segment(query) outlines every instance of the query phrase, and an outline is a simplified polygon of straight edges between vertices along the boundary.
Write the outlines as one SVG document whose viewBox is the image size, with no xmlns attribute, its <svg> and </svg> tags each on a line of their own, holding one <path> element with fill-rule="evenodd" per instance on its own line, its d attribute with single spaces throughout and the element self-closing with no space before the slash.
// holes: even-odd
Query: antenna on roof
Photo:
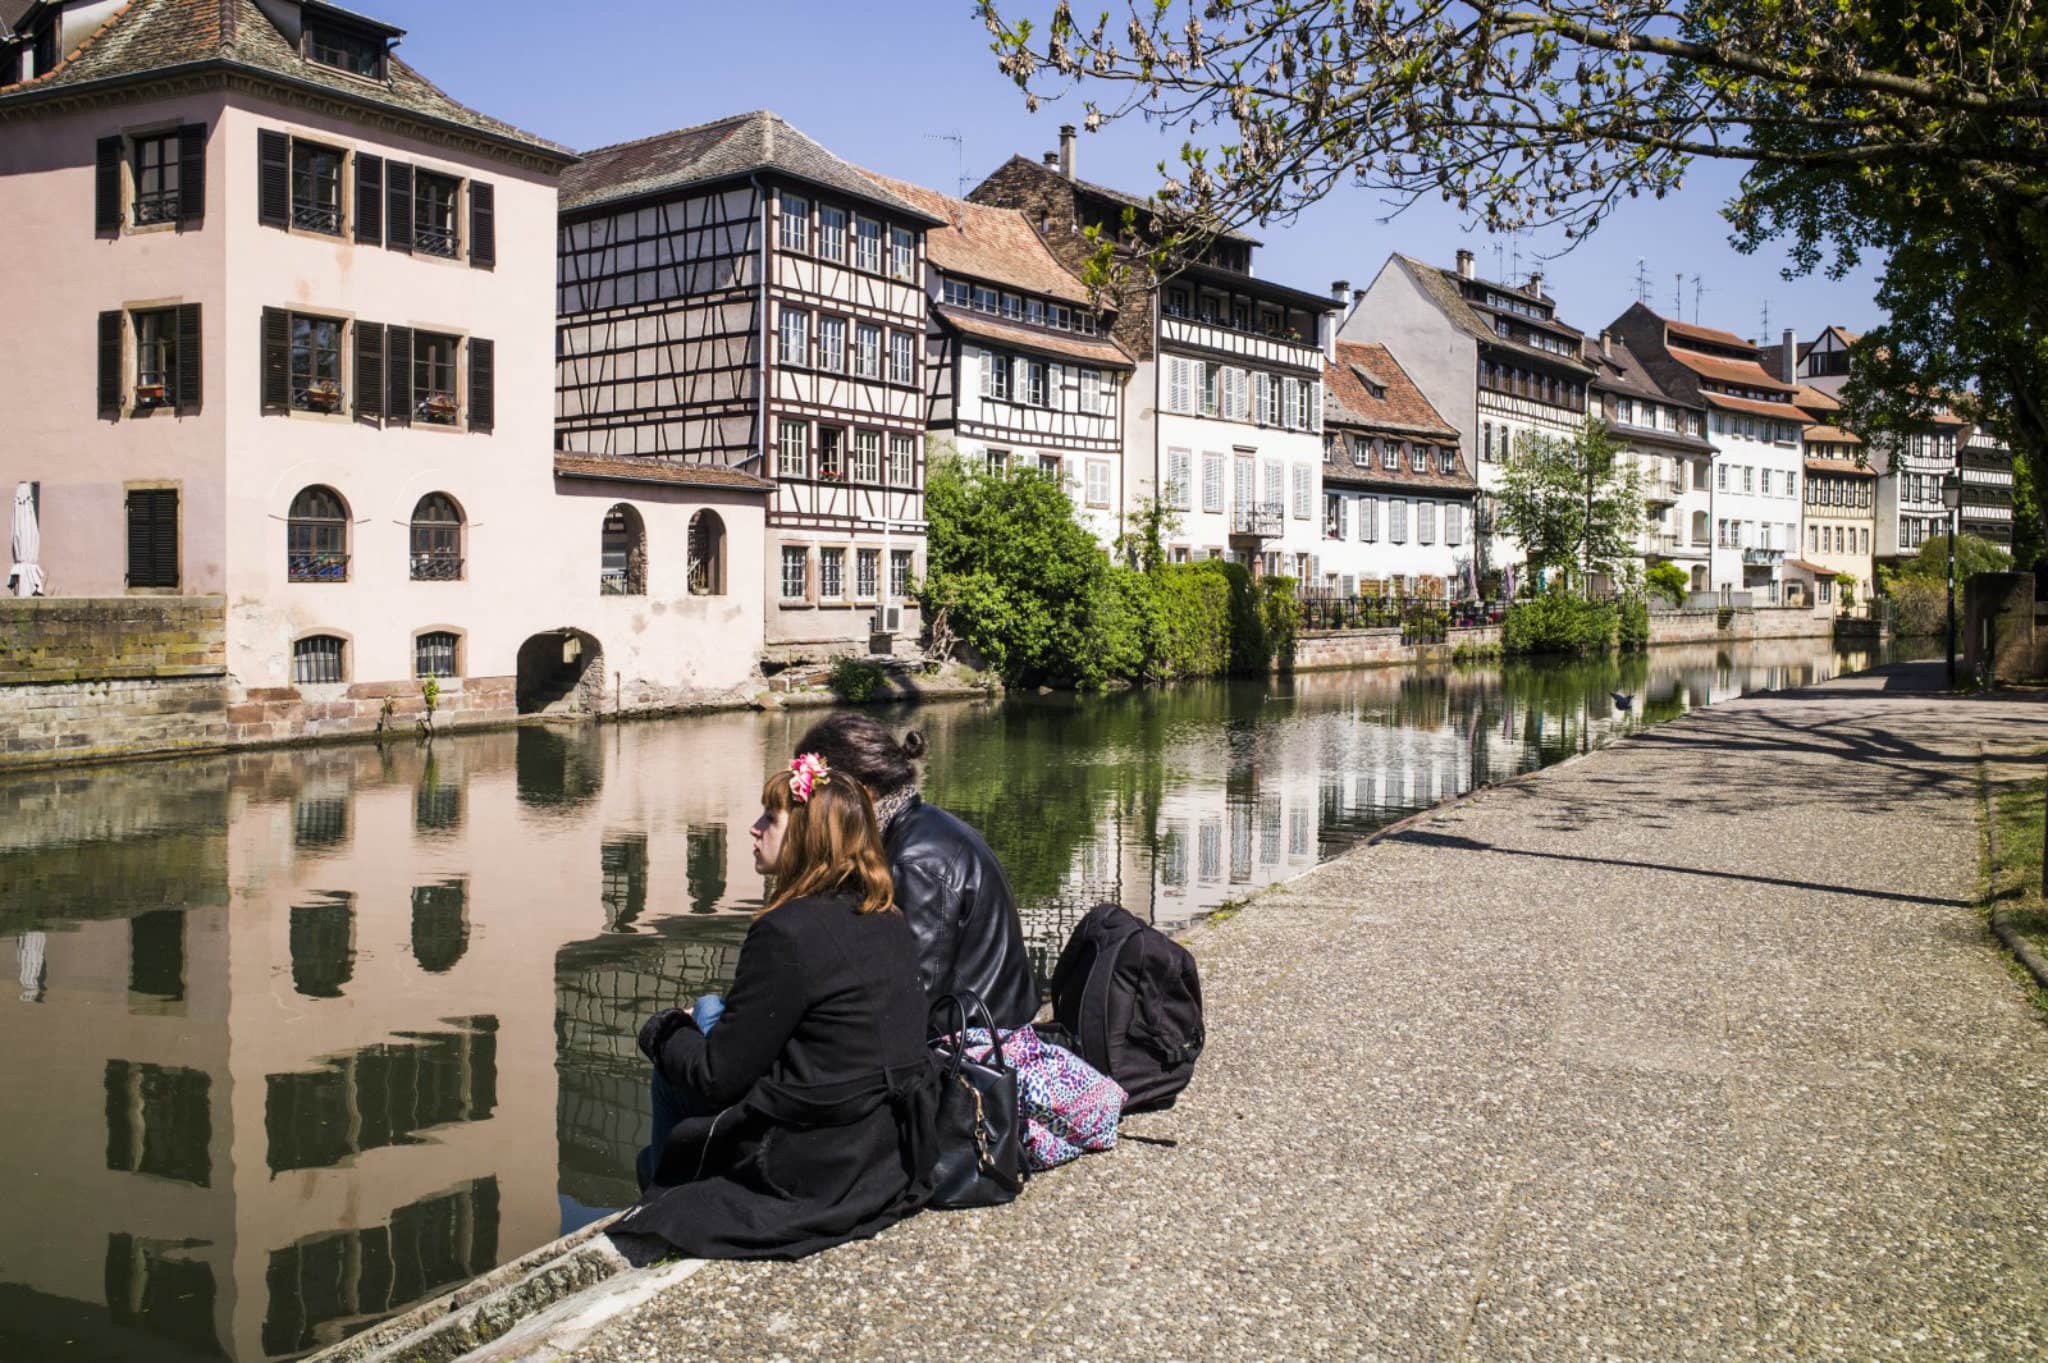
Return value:
<svg viewBox="0 0 2048 1363">
<path fill-rule="evenodd" d="M 1701 299 L 1704 292 L 1709 291 L 1703 284 L 1702 276 L 1696 273 L 1693 277 L 1694 299 L 1694 315 L 1693 320 L 1695 324 L 1700 323 Z"/>
<path fill-rule="evenodd" d="M 1760 345 L 1768 342 L 1771 332 L 1769 299 L 1765 297 L 1761 304 L 1761 318 Z"/>
<path fill-rule="evenodd" d="M 958 131 L 947 133 L 924 133 L 926 139 L 953 143 L 956 155 L 956 195 L 961 198 L 965 197 L 969 187 L 969 179 L 964 170 L 964 138 Z"/>
<path fill-rule="evenodd" d="M 1683 311 L 1682 294 L 1684 279 L 1683 271 L 1675 273 L 1674 280 L 1674 315 L 1677 320 L 1683 321 Z"/>
<path fill-rule="evenodd" d="M 1651 303 L 1651 283 L 1646 263 L 1646 258 L 1638 258 L 1636 265 L 1636 275 L 1635 282 L 1638 301 L 1646 307 Z"/>
</svg>

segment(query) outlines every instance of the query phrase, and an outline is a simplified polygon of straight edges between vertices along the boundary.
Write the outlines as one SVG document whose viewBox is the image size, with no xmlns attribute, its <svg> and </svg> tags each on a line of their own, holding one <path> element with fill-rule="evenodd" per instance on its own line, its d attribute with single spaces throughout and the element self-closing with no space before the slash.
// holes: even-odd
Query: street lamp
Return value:
<svg viewBox="0 0 2048 1363">
<path fill-rule="evenodd" d="M 1955 599 L 1955 550 L 1959 512 L 1962 501 L 1962 485 L 1959 472 L 1952 469 L 1942 480 L 1942 500 L 1948 514 L 1947 554 L 1947 677 L 1950 690 L 1956 686 L 1957 633 Z"/>
</svg>

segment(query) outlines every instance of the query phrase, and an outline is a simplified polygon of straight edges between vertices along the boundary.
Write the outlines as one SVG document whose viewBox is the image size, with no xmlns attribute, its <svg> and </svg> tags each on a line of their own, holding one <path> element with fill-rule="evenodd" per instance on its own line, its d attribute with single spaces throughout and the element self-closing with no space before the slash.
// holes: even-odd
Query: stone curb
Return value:
<svg viewBox="0 0 2048 1363">
<path fill-rule="evenodd" d="M 2011 925 L 2008 910 L 1994 903 L 1990 905 L 1989 920 L 1994 935 L 2031 974 L 2040 988 L 2048 991 L 2048 963 L 2031 943 Z M 1995 867 L 1997 860 L 1998 830 L 1996 805 L 1990 782 L 1989 761 L 1979 743 L 1979 774 L 1981 807 L 1987 843 L 1987 864 Z"/>
<path fill-rule="evenodd" d="M 1993 931 L 1999 939 L 2029 971 L 2041 988 L 2048 991 L 2048 964 L 2030 942 L 2011 926 L 2007 912 L 2002 908 L 1993 908 L 1990 920 Z"/>
</svg>

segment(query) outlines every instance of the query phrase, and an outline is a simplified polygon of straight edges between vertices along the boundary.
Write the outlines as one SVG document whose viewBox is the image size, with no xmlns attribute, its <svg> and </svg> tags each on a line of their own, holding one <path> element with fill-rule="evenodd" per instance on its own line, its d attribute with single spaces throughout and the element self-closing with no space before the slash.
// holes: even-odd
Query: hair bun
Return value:
<svg viewBox="0 0 2048 1363">
<path fill-rule="evenodd" d="M 913 760 L 919 758 L 925 753 L 927 746 L 925 738 L 919 731 L 912 730 L 905 733 L 900 742 L 901 749 L 905 755 Z"/>
</svg>

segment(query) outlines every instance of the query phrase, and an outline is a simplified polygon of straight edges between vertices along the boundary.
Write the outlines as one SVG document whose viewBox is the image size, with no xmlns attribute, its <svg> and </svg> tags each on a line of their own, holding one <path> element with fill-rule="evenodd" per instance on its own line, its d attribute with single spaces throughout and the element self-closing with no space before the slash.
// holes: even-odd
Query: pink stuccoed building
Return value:
<svg viewBox="0 0 2048 1363">
<path fill-rule="evenodd" d="M 426 679 L 438 682 L 441 720 L 461 724 L 544 710 L 611 712 L 729 699 L 758 681 L 767 481 L 733 469 L 668 467 L 552 452 L 558 179 L 574 153 L 454 102 L 396 55 L 400 31 L 344 8 L 285 0 L 0 0 L 0 212 L 10 263 L 0 282 L 0 370 L 12 420 L 0 453 L 0 486 L 35 484 L 46 594 L 65 597 L 222 596 L 234 722 L 240 737 L 281 739 L 368 728 L 415 711 Z"/>
</svg>

